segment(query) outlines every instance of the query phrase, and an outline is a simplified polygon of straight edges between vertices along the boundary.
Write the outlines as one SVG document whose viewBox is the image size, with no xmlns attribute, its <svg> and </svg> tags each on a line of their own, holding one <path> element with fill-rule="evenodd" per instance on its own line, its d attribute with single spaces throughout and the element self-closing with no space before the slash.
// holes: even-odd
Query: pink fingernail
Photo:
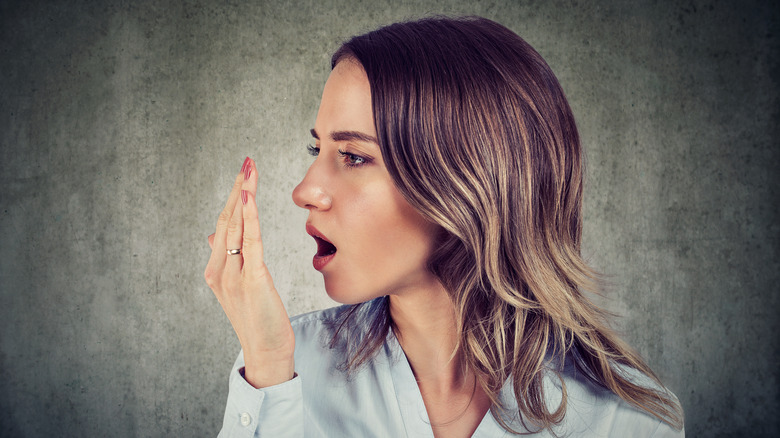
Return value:
<svg viewBox="0 0 780 438">
<path fill-rule="evenodd" d="M 242 202 L 245 206 L 247 204 L 248 200 L 248 192 L 245 190 L 241 190 L 241 196 Z"/>
<path fill-rule="evenodd" d="M 248 156 L 245 160 L 244 165 L 242 169 L 244 172 L 245 180 L 248 180 L 250 177 L 252 168 L 251 161 L 249 157 Z"/>
</svg>

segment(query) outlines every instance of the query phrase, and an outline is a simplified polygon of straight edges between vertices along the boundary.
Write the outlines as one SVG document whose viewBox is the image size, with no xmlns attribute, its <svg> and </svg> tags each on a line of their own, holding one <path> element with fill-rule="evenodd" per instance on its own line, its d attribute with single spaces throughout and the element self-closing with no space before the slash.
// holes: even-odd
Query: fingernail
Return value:
<svg viewBox="0 0 780 438">
<path fill-rule="evenodd" d="M 242 168 L 243 172 L 244 172 L 245 180 L 249 179 L 251 174 L 251 170 L 252 166 L 251 165 L 251 161 L 249 157 L 248 156 L 245 160 L 244 165 Z"/>
<path fill-rule="evenodd" d="M 248 200 L 248 192 L 245 190 L 241 190 L 241 196 L 242 202 L 245 206 L 247 204 Z"/>
</svg>

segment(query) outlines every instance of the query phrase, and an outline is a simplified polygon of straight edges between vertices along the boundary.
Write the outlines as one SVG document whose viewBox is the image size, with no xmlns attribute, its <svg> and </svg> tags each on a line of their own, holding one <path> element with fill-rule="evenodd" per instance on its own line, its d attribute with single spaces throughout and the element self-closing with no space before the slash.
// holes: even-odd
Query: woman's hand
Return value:
<svg viewBox="0 0 780 438">
<path fill-rule="evenodd" d="M 263 249 L 255 197 L 257 185 L 257 172 L 253 160 L 247 158 L 229 196 L 226 206 L 219 216 L 216 232 L 208 238 L 212 251 L 204 276 L 208 285 L 212 289 L 236 332 L 243 350 L 245 362 L 244 378 L 257 389 L 289 381 L 294 375 L 293 357 L 295 340 L 288 316 L 263 259 Z M 240 253 L 231 255 L 228 250 L 240 249 Z"/>
</svg>

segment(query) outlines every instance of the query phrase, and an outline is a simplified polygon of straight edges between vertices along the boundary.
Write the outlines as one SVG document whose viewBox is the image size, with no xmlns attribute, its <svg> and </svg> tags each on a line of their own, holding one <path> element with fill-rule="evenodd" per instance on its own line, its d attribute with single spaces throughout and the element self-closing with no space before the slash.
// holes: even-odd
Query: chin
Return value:
<svg viewBox="0 0 780 438">
<path fill-rule="evenodd" d="M 333 300 L 341 304 L 347 305 L 351 305 L 363 303 L 379 296 L 368 293 L 364 290 L 350 286 L 345 286 L 334 281 L 326 276 L 324 282 L 327 295 Z"/>
</svg>

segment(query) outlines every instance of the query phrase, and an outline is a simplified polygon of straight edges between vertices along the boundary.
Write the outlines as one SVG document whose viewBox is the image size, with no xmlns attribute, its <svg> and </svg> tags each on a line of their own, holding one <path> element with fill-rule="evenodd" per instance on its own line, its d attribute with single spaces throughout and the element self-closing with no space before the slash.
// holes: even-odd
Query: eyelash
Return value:
<svg viewBox="0 0 780 438">
<path fill-rule="evenodd" d="M 338 153 L 340 157 L 344 158 L 344 165 L 349 168 L 354 168 L 362 166 L 371 162 L 372 159 L 355 154 L 343 151 L 339 148 Z M 307 150 L 310 155 L 315 157 L 319 156 L 320 148 L 316 147 L 312 145 L 308 145 Z"/>
</svg>

